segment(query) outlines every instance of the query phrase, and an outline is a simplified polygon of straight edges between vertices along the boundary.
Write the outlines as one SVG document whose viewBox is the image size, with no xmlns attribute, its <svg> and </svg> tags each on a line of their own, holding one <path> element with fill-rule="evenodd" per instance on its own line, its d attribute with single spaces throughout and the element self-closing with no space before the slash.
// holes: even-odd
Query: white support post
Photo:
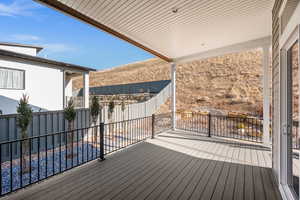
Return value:
<svg viewBox="0 0 300 200">
<path fill-rule="evenodd" d="M 88 72 L 84 72 L 83 75 L 83 103 L 84 108 L 89 108 L 89 74 Z"/>
<path fill-rule="evenodd" d="M 176 65 L 175 63 L 171 63 L 171 75 L 172 87 L 171 94 L 172 92 L 171 99 L 171 104 L 172 120 L 172 130 L 175 130 L 176 128 Z"/>
<path fill-rule="evenodd" d="M 269 55 L 269 48 L 265 47 L 264 49 L 263 47 L 263 55 L 262 59 L 263 71 L 263 143 L 268 146 L 270 146 L 270 74 Z"/>
<path fill-rule="evenodd" d="M 64 70 L 62 70 L 63 77 L 62 80 L 62 88 L 63 86 L 62 91 L 63 95 L 62 93 L 63 100 L 62 98 L 63 104 L 63 110 L 65 108 L 67 103 L 66 100 L 66 92 L 65 94 L 66 87 L 66 83 L 65 78 L 66 80 L 66 75 Z"/>
</svg>

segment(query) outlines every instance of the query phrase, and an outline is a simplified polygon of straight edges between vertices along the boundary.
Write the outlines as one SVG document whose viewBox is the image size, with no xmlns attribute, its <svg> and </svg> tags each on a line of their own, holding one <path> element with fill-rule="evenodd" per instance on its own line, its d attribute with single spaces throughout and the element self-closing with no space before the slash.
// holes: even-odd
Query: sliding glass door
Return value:
<svg viewBox="0 0 300 200">
<path fill-rule="evenodd" d="M 299 63 L 299 25 L 296 30 L 291 35 L 281 50 L 281 58 L 280 78 L 281 76 L 280 85 L 280 106 L 281 104 L 280 113 L 281 130 L 280 141 L 280 182 L 282 190 L 289 199 L 299 199 L 299 172 L 300 168 L 299 157 L 299 120 L 299 80 L 300 76 Z"/>
</svg>

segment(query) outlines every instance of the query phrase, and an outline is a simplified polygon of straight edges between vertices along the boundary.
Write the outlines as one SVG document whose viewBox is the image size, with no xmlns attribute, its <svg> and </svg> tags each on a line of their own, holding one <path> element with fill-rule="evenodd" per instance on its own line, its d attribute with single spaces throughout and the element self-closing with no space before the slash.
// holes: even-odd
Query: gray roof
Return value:
<svg viewBox="0 0 300 200">
<path fill-rule="evenodd" d="M 4 42 L 0 42 L 0 45 L 15 46 L 20 47 L 24 47 L 33 48 L 37 49 L 37 52 L 41 51 L 43 48 L 43 47 L 35 45 L 23 44 L 18 43 Z"/>
<path fill-rule="evenodd" d="M 127 94 L 133 94 L 149 92 L 150 93 L 158 93 L 172 81 L 169 80 L 162 80 L 158 81 L 146 82 L 135 83 L 116 85 L 105 86 L 97 87 L 91 87 L 90 90 L 90 94 L 93 95 L 108 95 Z M 81 88 L 78 94 L 78 95 L 82 97 L 83 91 Z"/>
<path fill-rule="evenodd" d="M 66 63 L 62 62 L 53 60 L 47 59 L 41 57 L 24 54 L 11 51 L 0 49 L 0 55 L 14 58 L 20 59 L 42 63 L 54 65 L 59 67 L 64 68 L 71 70 L 88 71 L 95 71 L 97 70 L 92 68 Z"/>
</svg>

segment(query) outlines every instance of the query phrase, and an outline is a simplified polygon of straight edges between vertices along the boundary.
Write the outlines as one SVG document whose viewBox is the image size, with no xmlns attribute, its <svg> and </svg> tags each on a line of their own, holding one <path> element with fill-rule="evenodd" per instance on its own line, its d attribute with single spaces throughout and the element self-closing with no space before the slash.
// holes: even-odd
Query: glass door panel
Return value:
<svg viewBox="0 0 300 200">
<path fill-rule="evenodd" d="M 292 174 L 290 174 L 292 182 L 292 186 L 295 193 L 299 196 L 299 141 L 299 125 L 298 127 L 299 121 L 299 47 L 298 42 L 294 43 L 288 51 L 288 66 L 291 70 L 290 69 L 291 74 L 292 82 L 290 90 L 292 107 L 291 119 L 292 121 L 292 136 L 290 139 L 292 140 L 292 144 L 290 147 L 289 152 L 293 156 L 289 157 L 292 159 Z"/>
</svg>

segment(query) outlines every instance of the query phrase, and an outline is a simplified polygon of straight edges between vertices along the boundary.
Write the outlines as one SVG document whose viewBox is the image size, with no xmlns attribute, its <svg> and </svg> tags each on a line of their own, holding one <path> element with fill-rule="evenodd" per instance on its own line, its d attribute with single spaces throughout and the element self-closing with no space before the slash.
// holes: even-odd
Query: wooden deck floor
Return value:
<svg viewBox="0 0 300 200">
<path fill-rule="evenodd" d="M 210 138 L 190 135 L 182 131 L 164 133 L 152 140 L 147 141 L 108 156 L 104 162 L 94 161 L 38 184 L 4 197 L 4 199 L 24 199 L 28 200 L 57 199 L 70 199 L 74 200 L 93 199 L 157 199 L 161 200 L 168 199 L 190 199 L 217 200 L 221 199 L 252 200 L 268 199 L 273 200 L 281 199 L 271 173 L 271 151 L 257 144 L 228 140 L 220 138 Z"/>
</svg>

